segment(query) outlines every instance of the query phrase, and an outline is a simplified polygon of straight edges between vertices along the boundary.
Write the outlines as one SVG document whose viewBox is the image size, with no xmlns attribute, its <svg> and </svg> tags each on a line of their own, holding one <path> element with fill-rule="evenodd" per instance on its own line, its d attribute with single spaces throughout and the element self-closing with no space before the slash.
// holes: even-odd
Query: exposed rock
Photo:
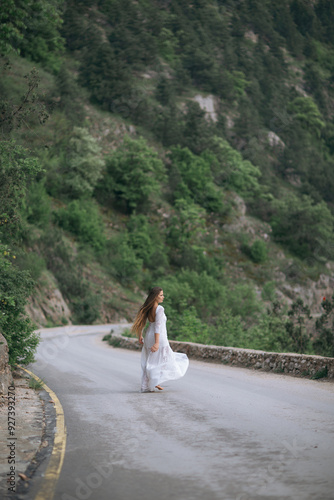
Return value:
<svg viewBox="0 0 334 500">
<path fill-rule="evenodd" d="M 71 312 L 61 293 L 53 276 L 49 273 L 44 273 L 43 280 L 36 288 L 33 295 L 29 299 L 26 308 L 26 312 L 37 325 L 41 327 L 51 323 L 55 325 L 71 324 Z"/>
<path fill-rule="evenodd" d="M 213 122 L 217 122 L 218 118 L 215 109 L 215 96 L 211 95 L 204 97 L 202 95 L 198 94 L 192 99 L 198 103 L 202 110 L 206 112 L 206 117 L 211 118 Z"/>
<path fill-rule="evenodd" d="M 267 136 L 268 142 L 271 147 L 274 147 L 279 148 L 283 150 L 285 148 L 285 144 L 277 134 L 271 131 L 267 133 Z"/>
<path fill-rule="evenodd" d="M 313 315 L 319 315 L 323 312 L 321 305 L 324 296 L 325 297 L 331 298 L 334 290 L 334 275 L 330 276 L 322 274 L 316 282 L 308 278 L 305 284 L 293 285 L 285 281 L 280 287 L 281 292 L 294 302 L 297 298 L 301 298 L 305 304 L 309 306 Z"/>
<path fill-rule="evenodd" d="M 245 32 L 244 36 L 245 38 L 250 40 L 254 43 L 257 43 L 258 41 L 258 34 L 255 34 L 253 31 L 249 30 Z"/>
<path fill-rule="evenodd" d="M 269 241 L 272 230 L 270 225 L 253 217 L 246 215 L 246 205 L 243 199 L 234 193 L 229 194 L 232 198 L 232 202 L 234 206 L 234 210 L 232 220 L 223 227 L 224 231 L 231 233 L 244 233 L 250 235 L 252 240 L 259 238 L 265 241 Z"/>
<path fill-rule="evenodd" d="M 8 345 L 6 340 L 4 336 L 0 333 L 0 394 L 7 394 L 8 390 L 8 387 L 12 385 L 13 381 L 12 373 L 8 361 L 9 360 L 8 353 Z"/>
</svg>

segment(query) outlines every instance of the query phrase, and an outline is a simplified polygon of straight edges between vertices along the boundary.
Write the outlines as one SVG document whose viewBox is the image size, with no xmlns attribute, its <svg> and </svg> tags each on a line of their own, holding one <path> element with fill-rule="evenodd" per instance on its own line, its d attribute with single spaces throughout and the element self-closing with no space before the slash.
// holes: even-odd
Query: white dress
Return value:
<svg viewBox="0 0 334 500">
<path fill-rule="evenodd" d="M 141 392 L 145 392 L 154 391 L 155 386 L 163 383 L 169 380 L 175 380 L 185 375 L 189 365 L 189 360 L 186 354 L 173 352 L 168 342 L 166 324 L 167 319 L 162 306 L 158 305 L 156 311 L 155 322 L 150 323 L 145 335 L 141 356 L 142 377 L 141 386 Z M 155 333 L 159 333 L 159 349 L 155 352 L 151 352 L 151 348 L 155 343 Z"/>
</svg>

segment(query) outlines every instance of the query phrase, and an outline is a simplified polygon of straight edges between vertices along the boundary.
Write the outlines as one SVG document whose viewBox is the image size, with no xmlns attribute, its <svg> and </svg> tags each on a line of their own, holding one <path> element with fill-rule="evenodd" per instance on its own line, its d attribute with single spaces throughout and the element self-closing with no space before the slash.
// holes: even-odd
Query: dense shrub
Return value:
<svg viewBox="0 0 334 500">
<path fill-rule="evenodd" d="M 113 203 L 119 208 L 124 209 L 128 214 L 136 210 L 141 210 L 148 209 L 150 205 L 150 197 L 155 195 L 156 199 L 160 194 L 160 183 L 163 179 L 164 171 L 163 163 L 159 158 L 157 154 L 147 143 L 143 138 L 133 139 L 127 136 L 121 146 L 110 156 L 106 160 L 107 171 L 98 188 L 98 198 L 105 203 Z"/>
<path fill-rule="evenodd" d="M 284 199 L 277 200 L 272 204 L 276 214 L 272 218 L 271 224 L 274 238 L 277 242 L 287 246 L 293 253 L 302 258 L 306 258 L 315 254 L 329 258 L 333 258 L 333 232 L 334 218 L 324 201 L 315 204 L 310 197 L 305 195 L 300 198 L 289 192 Z"/>
<path fill-rule="evenodd" d="M 9 351 L 9 363 L 14 366 L 18 363 L 24 364 L 28 364 L 32 362 L 34 358 L 34 353 L 39 341 L 38 335 L 34 332 L 35 326 L 31 320 L 25 315 L 25 305 L 29 296 L 32 292 L 34 288 L 34 282 L 28 272 L 19 270 L 13 263 L 13 258 L 17 255 L 13 255 L 9 248 L 0 244 L 0 331 L 7 340 Z"/>
<path fill-rule="evenodd" d="M 102 219 L 97 206 L 93 201 L 85 199 L 71 201 L 66 208 L 62 208 L 55 212 L 55 217 L 58 224 L 66 230 L 77 236 L 80 241 L 88 244 L 97 251 L 101 251 L 105 248 L 106 240 Z"/>
<path fill-rule="evenodd" d="M 109 263 L 109 267 L 111 274 L 115 276 L 123 285 L 128 285 L 136 281 L 140 283 L 143 264 L 143 260 L 136 256 L 136 252 L 131 246 L 128 232 L 124 232 L 121 234 L 116 236 L 108 241 L 107 250 L 107 255 Z"/>
<path fill-rule="evenodd" d="M 51 167 L 48 172 L 48 179 L 47 183 L 50 191 L 56 195 L 61 196 L 66 195 L 71 198 L 78 198 L 92 194 L 98 181 L 102 178 L 102 171 L 104 167 L 104 162 L 101 156 L 101 149 L 96 139 L 92 137 L 86 128 L 78 127 L 74 127 L 68 140 L 64 141 L 61 155 L 57 158 L 50 161 Z"/>
<path fill-rule="evenodd" d="M 268 252 L 267 247 L 264 241 L 262 240 L 256 240 L 252 245 L 250 249 L 250 253 L 252 260 L 256 263 L 263 263 L 267 260 Z"/>
<path fill-rule="evenodd" d="M 222 199 L 222 193 L 214 186 L 210 168 L 210 164 L 205 156 L 198 156 L 194 154 L 187 148 L 175 147 L 171 149 L 170 160 L 172 165 L 170 171 L 170 183 L 173 190 L 173 196 L 174 200 L 183 199 L 187 201 L 192 201 L 200 205 L 210 212 L 221 212 L 223 208 Z"/>
<path fill-rule="evenodd" d="M 50 222 L 51 210 L 51 202 L 50 198 L 47 194 L 44 184 L 44 182 L 35 182 L 30 185 L 24 205 L 24 213 L 26 218 L 29 223 L 44 229 L 47 227 Z"/>
</svg>

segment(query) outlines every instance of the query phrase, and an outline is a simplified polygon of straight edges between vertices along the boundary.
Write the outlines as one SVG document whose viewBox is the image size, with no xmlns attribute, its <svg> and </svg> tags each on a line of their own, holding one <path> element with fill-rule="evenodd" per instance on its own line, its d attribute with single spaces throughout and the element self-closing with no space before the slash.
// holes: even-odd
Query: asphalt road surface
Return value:
<svg viewBox="0 0 334 500">
<path fill-rule="evenodd" d="M 140 393 L 140 352 L 111 347 L 102 341 L 103 333 L 110 331 L 110 326 L 100 327 L 69 327 L 43 331 L 36 362 L 30 367 L 57 395 L 64 409 L 68 435 L 64 464 L 56 489 L 55 500 L 167 500 L 217 499 L 236 500 L 279 500 L 283 499 L 304 500 L 334 500 L 334 382 L 314 381 L 191 360 L 189 370 L 183 379 L 164 384 L 164 392 Z"/>
</svg>

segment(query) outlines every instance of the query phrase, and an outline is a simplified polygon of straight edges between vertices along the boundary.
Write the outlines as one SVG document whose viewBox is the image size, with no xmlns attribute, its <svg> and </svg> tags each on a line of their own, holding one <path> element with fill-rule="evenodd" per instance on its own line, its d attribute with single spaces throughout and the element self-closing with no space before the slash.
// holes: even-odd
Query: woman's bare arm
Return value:
<svg viewBox="0 0 334 500">
<path fill-rule="evenodd" d="M 159 333 L 155 333 L 155 344 L 151 347 L 151 351 L 154 352 L 156 352 L 159 348 L 159 339 L 160 335 Z"/>
</svg>

